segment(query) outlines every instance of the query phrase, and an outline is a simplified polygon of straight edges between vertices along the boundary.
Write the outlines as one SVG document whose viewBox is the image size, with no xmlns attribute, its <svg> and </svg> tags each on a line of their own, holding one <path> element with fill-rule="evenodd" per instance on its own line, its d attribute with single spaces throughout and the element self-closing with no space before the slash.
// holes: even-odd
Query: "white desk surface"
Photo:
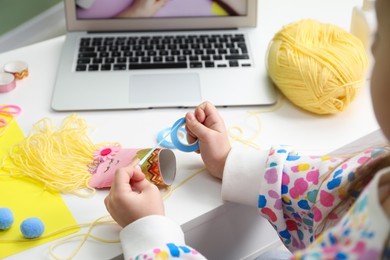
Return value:
<svg viewBox="0 0 390 260">
<path fill-rule="evenodd" d="M 254 141 L 265 149 L 275 143 L 292 144 L 304 153 L 327 153 L 354 140 L 378 129 L 371 105 L 368 80 L 366 86 L 354 102 L 343 112 L 335 115 L 321 116 L 315 115 L 297 108 L 285 100 L 278 110 L 271 112 L 258 114 L 261 124 L 261 131 Z M 33 123 L 45 117 L 50 117 L 56 124 L 71 113 L 62 113 L 51 110 L 50 103 L 57 65 L 64 37 L 59 37 L 54 39 L 0 54 L 0 67 L 10 60 L 24 60 L 29 64 L 29 78 L 17 82 L 17 88 L 9 93 L 0 94 L 0 104 L 19 104 L 24 112 L 17 120 L 24 133 L 28 134 Z M 94 142 L 117 141 L 124 147 L 134 148 L 139 147 L 151 147 L 155 145 L 158 131 L 169 126 L 191 109 L 153 109 L 151 110 L 131 110 L 88 112 L 78 112 L 81 116 L 87 120 L 88 124 L 97 128 L 90 135 Z M 252 36 L 252 47 L 256 55 L 265 56 L 266 47 L 271 38 L 282 26 L 303 18 L 313 18 L 320 21 L 335 24 L 349 31 L 352 10 L 353 6 L 362 4 L 360 0 L 327 1 L 313 0 L 259 0 L 259 18 L 257 32 Z M 185 230 L 189 230 L 221 214 L 223 205 L 220 195 L 221 183 L 205 173 L 201 173 L 176 190 L 165 202 L 166 214 L 182 225 Z M 94 198 L 84 199 L 67 195 L 63 197 L 77 221 L 81 223 L 88 222 L 107 214 L 103 202 L 108 191 L 98 191 Z M 262 109 L 258 107 L 238 107 L 234 108 L 219 108 L 228 128 L 237 125 L 244 129 L 244 133 L 248 138 L 256 132 L 256 121 L 246 112 Z M 97 243 L 89 243 L 81 251 L 76 259 L 108 259 L 121 253 L 120 244 L 104 245 Z M 189 154 L 175 151 L 177 159 L 177 177 L 175 183 L 179 182 L 203 167 L 200 157 L 193 153 Z M 9 259 L 31 258 L 38 259 L 49 259 L 46 244 L 10 257 Z M 258 246 L 264 249 L 277 239 L 271 228 L 267 226 L 258 241 L 269 241 L 265 243 L 259 242 Z M 104 234 L 116 235 L 120 229 L 100 230 Z M 266 76 L 265 66 L 261 66 L 262 73 Z"/>
</svg>

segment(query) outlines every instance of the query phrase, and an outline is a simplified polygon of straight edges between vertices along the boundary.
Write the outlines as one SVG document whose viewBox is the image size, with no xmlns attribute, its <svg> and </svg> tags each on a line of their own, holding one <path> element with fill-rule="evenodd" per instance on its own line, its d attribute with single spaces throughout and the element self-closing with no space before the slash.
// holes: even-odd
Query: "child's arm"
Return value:
<svg viewBox="0 0 390 260">
<path fill-rule="evenodd" d="M 128 166 L 117 170 L 115 176 L 109 195 L 105 198 L 105 205 L 112 217 L 120 226 L 124 227 L 120 234 L 125 259 L 129 259 L 141 254 L 150 254 L 156 258 L 163 255 L 157 248 L 165 248 L 172 249 L 165 254 L 175 255 L 173 248 L 175 244 L 180 245 L 184 245 L 184 235 L 180 227 L 164 216 L 164 207 L 160 192 L 156 186 L 148 181 L 137 164 L 140 161 L 137 159 Z M 187 250 L 181 249 L 185 254 Z"/>
<path fill-rule="evenodd" d="M 345 196 L 346 186 L 354 177 L 355 171 L 359 166 L 381 153 L 369 151 L 346 160 L 342 158 L 334 158 L 327 156 L 300 156 L 292 151 L 290 147 L 278 146 L 271 149 L 268 155 L 263 152 L 232 149 L 227 159 L 224 171 L 222 194 L 224 199 L 240 203 L 255 205 L 259 208 L 261 214 L 270 221 L 287 247 L 292 251 L 303 248 L 310 244 L 322 230 L 318 229 L 326 218 L 330 222 L 338 220 L 341 216 L 334 214 L 328 215 L 339 203 Z"/>
<path fill-rule="evenodd" d="M 186 127 L 188 133 L 187 138 L 190 144 L 197 138 L 200 144 L 200 153 L 209 173 L 214 176 L 223 179 L 222 192 L 223 199 L 258 207 L 262 215 L 270 221 L 287 247 L 293 251 L 297 249 L 304 248 L 314 240 L 322 231 L 321 226 L 326 218 L 332 226 L 346 210 L 339 216 L 335 214 L 328 215 L 339 203 L 345 196 L 346 186 L 354 177 L 355 171 L 359 166 L 375 157 L 377 153 L 368 152 L 355 156 L 350 159 L 312 156 L 300 156 L 293 152 L 291 147 L 285 146 L 274 147 L 269 151 L 261 151 L 235 148 L 231 149 L 223 120 L 214 106 L 208 101 L 198 106 L 193 113 L 188 113 Z"/>
<path fill-rule="evenodd" d="M 171 220 L 164 216 L 164 207 L 160 192 L 156 186 L 148 181 L 137 164 L 140 161 L 137 159 L 128 166 L 117 170 L 115 176 L 109 195 L 105 198 L 105 205 L 112 217 L 123 229 L 120 233 L 120 238 L 125 259 L 167 259 L 168 256 L 189 259 L 205 259 L 198 253 L 185 245 L 184 234 L 179 226 Z"/>
</svg>

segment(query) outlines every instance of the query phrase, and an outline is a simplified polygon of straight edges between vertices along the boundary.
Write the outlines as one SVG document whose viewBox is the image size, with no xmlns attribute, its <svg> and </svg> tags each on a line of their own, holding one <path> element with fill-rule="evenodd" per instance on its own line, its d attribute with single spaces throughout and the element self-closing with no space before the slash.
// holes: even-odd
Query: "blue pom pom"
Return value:
<svg viewBox="0 0 390 260">
<path fill-rule="evenodd" d="M 23 221 L 20 226 L 20 229 L 24 237 L 30 239 L 37 238 L 41 236 L 43 234 L 44 230 L 44 225 L 42 221 L 38 218 L 34 217 L 30 218 L 29 218 Z"/>
<path fill-rule="evenodd" d="M 0 208 L 0 230 L 6 230 L 10 228 L 14 221 L 14 217 L 12 211 L 8 208 Z"/>
</svg>

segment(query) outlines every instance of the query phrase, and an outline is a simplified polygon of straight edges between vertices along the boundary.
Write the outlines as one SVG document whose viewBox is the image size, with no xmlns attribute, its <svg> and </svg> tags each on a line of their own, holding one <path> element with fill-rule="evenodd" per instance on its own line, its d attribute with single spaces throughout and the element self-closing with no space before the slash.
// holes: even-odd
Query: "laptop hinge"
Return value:
<svg viewBox="0 0 390 260">
<path fill-rule="evenodd" d="M 217 31 L 215 30 L 222 31 L 227 31 L 238 30 L 238 28 L 217 28 L 213 29 L 207 28 L 209 29 L 188 29 L 168 30 L 142 30 L 122 31 L 87 31 L 88 34 L 102 34 L 121 33 L 152 33 L 171 32 L 192 32 L 211 31 Z"/>
</svg>

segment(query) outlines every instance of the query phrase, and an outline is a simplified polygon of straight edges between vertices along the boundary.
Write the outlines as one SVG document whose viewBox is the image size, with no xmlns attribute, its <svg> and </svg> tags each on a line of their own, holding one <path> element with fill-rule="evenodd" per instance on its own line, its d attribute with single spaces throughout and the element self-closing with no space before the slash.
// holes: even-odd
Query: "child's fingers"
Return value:
<svg viewBox="0 0 390 260">
<path fill-rule="evenodd" d="M 120 168 L 116 170 L 114 178 L 112 183 L 111 188 L 114 191 L 131 191 L 130 182 L 130 180 L 133 174 L 132 171 L 126 167 L 127 168 Z"/>
<path fill-rule="evenodd" d="M 153 185 L 153 184 L 149 182 L 145 177 L 142 181 L 131 181 L 131 185 L 133 190 L 138 192 L 140 193 L 144 191 L 149 188 L 149 187 Z"/>
<path fill-rule="evenodd" d="M 207 102 L 204 102 L 197 107 L 196 108 L 194 112 L 194 115 L 199 122 L 203 124 L 206 119 L 206 115 L 207 116 L 205 112 L 205 109 L 207 105 Z"/>
<path fill-rule="evenodd" d="M 145 175 L 141 170 L 141 169 L 137 164 L 134 168 L 133 176 L 131 177 L 131 181 L 143 181 L 141 180 L 145 179 Z"/>
<path fill-rule="evenodd" d="M 202 140 L 202 137 L 207 135 L 207 134 L 210 130 L 210 129 L 198 121 L 192 113 L 187 113 L 186 116 L 186 126 L 189 131 L 191 134 L 187 136 L 189 143 L 191 143 L 196 140 L 194 137 L 195 136 Z"/>
<path fill-rule="evenodd" d="M 110 187 L 114 190 L 122 190 L 127 191 L 131 190 L 130 184 L 130 180 L 133 178 L 140 180 L 143 178 L 139 172 L 141 172 L 142 173 L 138 166 L 139 159 L 138 158 L 133 161 L 127 166 L 122 168 L 117 169 L 115 173 L 114 179 L 112 183 L 112 187 Z M 136 167 L 138 167 L 138 170 L 136 170 Z"/>
<path fill-rule="evenodd" d="M 130 169 L 128 170 L 133 171 L 134 167 L 137 166 L 140 160 L 139 158 L 135 158 L 135 159 L 131 161 L 129 165 L 123 168 Z"/>
<path fill-rule="evenodd" d="M 216 131 L 220 132 L 224 131 L 225 127 L 224 122 L 216 107 L 211 103 L 206 101 L 206 102 L 202 103 L 196 110 L 196 111 L 195 115 L 199 122 Z"/>
<path fill-rule="evenodd" d="M 186 119 L 187 123 L 185 126 L 185 130 L 187 131 L 187 139 L 188 143 L 192 143 L 196 141 L 197 140 L 197 136 L 193 133 L 191 129 L 188 125 L 188 123 L 190 119 L 190 118 L 194 118 L 194 115 L 190 112 L 189 111 L 186 115 Z"/>
</svg>

